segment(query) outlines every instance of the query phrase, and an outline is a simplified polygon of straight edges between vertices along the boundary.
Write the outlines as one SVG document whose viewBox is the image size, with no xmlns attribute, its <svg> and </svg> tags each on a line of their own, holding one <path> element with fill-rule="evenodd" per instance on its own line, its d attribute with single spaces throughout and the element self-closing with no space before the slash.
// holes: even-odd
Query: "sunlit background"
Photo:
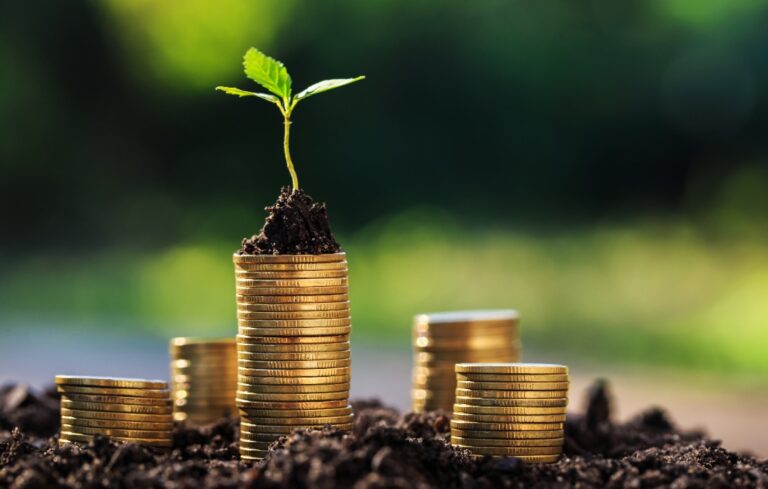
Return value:
<svg viewBox="0 0 768 489">
<path fill-rule="evenodd" d="M 63 2 L 8 2 L 0 20 L 0 381 L 49 382 L 56 372 L 166 376 L 165 340 L 176 335 L 233 335 L 236 330 L 232 252 L 262 225 L 264 209 L 289 180 L 281 152 L 282 123 L 276 108 L 257 99 L 238 100 L 213 91 L 217 84 L 257 88 L 242 75 L 241 56 L 251 44 L 285 62 L 298 89 L 325 78 L 367 75 L 365 82 L 305 101 L 294 114 L 293 154 L 305 191 L 328 204 L 334 229 L 350 257 L 357 393 L 408 405 L 410 321 L 414 313 L 459 308 L 512 307 L 521 310 L 526 359 L 564 361 L 574 369 L 576 408 L 584 383 L 598 374 L 613 379 L 622 416 L 654 403 L 667 406 L 684 427 L 703 427 L 730 446 L 768 455 L 768 439 L 753 427 L 768 422 L 768 49 L 768 3 L 752 0 L 691 0 L 551 2 L 390 0 L 382 1 L 191 0 L 176 2 L 106 0 Z"/>
</svg>

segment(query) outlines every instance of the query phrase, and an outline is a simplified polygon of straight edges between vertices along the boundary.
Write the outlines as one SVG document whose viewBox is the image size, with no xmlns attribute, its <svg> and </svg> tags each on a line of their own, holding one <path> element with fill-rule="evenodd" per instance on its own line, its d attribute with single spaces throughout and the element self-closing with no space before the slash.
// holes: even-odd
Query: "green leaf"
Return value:
<svg viewBox="0 0 768 489">
<path fill-rule="evenodd" d="M 264 100 L 278 104 L 280 103 L 280 99 L 275 96 L 270 94 L 253 92 L 242 90 L 238 88 L 232 87 L 217 86 L 215 90 L 221 91 L 228 94 L 233 95 L 240 97 L 254 96 L 260 98 Z"/>
<path fill-rule="evenodd" d="M 285 66 L 280 62 L 266 55 L 252 46 L 245 54 L 243 63 L 246 76 L 260 85 L 272 93 L 285 100 L 290 99 L 291 95 L 291 79 Z"/>
<path fill-rule="evenodd" d="M 309 97 L 313 95 L 337 88 L 365 79 L 365 76 L 359 76 L 354 78 L 340 79 L 331 79 L 322 81 L 314 84 L 308 87 L 296 95 L 295 100 L 298 101 Z"/>
</svg>

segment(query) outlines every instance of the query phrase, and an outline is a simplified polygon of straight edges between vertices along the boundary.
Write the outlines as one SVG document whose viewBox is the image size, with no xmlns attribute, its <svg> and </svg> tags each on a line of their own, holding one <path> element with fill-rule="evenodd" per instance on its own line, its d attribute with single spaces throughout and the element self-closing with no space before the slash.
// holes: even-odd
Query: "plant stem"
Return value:
<svg viewBox="0 0 768 489">
<path fill-rule="evenodd" d="M 293 163 L 290 152 L 289 144 L 290 134 L 290 127 L 292 123 L 290 119 L 290 111 L 284 112 L 284 141 L 283 148 L 287 166 L 292 179 L 292 186 L 294 191 L 299 190 L 299 184 L 297 175 Z"/>
</svg>

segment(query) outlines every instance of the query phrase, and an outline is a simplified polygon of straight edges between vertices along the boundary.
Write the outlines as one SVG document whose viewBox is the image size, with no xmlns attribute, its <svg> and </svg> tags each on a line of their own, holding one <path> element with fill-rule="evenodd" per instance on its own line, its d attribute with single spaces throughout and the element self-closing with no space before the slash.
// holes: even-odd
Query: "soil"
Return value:
<svg viewBox="0 0 768 489">
<path fill-rule="evenodd" d="M 339 252 L 341 249 L 332 232 L 325 203 L 317 203 L 301 189 L 291 191 L 289 187 L 283 187 L 274 205 L 265 208 L 268 214 L 263 227 L 258 235 L 243 239 L 242 246 L 238 253 L 251 255 L 258 254 L 326 254 Z"/>
<path fill-rule="evenodd" d="M 238 422 L 228 418 L 204 428 L 175 427 L 175 449 L 166 452 L 130 444 L 118 444 L 100 436 L 89 444 L 57 445 L 58 399 L 53 389 L 37 394 L 21 386 L 0 389 L 0 487 L 20 488 L 236 488 L 420 488 L 597 487 L 676 487 L 768 487 L 768 462 L 729 452 L 701 433 L 678 431 L 662 410 L 652 409 L 623 424 L 612 422 L 610 397 L 605 382 L 593 386 L 584 415 L 568 414 L 563 460 L 550 465 L 527 465 L 514 458 L 471 460 L 466 451 L 455 449 L 446 442 L 449 437 L 449 414 L 438 412 L 403 415 L 377 401 L 353 402 L 358 421 L 351 435 L 332 429 L 298 431 L 275 442 L 267 458 L 261 463 L 239 462 L 237 444 Z"/>
</svg>

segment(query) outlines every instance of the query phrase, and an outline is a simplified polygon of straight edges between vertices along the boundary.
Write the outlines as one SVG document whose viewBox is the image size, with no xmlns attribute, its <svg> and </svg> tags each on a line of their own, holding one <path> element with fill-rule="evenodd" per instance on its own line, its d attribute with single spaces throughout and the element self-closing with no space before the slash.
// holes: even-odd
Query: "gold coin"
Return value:
<svg viewBox="0 0 768 489">
<path fill-rule="evenodd" d="M 269 432 L 263 428 L 272 427 L 280 428 L 285 427 L 321 427 L 327 424 L 332 426 L 337 425 L 347 426 L 351 424 L 353 420 L 353 414 L 347 415 L 323 417 L 293 418 L 258 418 L 260 422 L 265 423 L 260 425 L 254 425 L 250 423 L 243 423 L 251 429 L 255 429 L 257 432 L 262 431 Z M 246 413 L 241 413 L 245 416 L 249 415 Z"/>
<path fill-rule="evenodd" d="M 506 399 L 567 399 L 568 395 L 568 390 L 550 391 L 529 391 L 473 389 L 469 389 L 458 387 L 455 392 L 457 397 L 479 397 L 485 399 L 493 398 Z"/>
<path fill-rule="evenodd" d="M 235 274 L 238 279 L 268 280 L 301 279 L 316 279 L 343 278 L 347 277 L 348 273 L 346 269 L 328 270 L 308 270 L 256 271 L 249 271 L 236 269 Z"/>
<path fill-rule="evenodd" d="M 274 441 L 269 442 L 265 441 L 253 441 L 245 439 L 239 440 L 239 444 L 241 448 L 253 449 L 262 450 L 268 450 Z"/>
<path fill-rule="evenodd" d="M 304 369 L 298 368 L 290 369 L 286 368 L 282 369 L 256 369 L 240 367 L 238 375 L 250 377 L 300 377 L 305 378 L 349 375 L 351 370 L 350 367 L 324 368 L 308 368 Z"/>
<path fill-rule="evenodd" d="M 167 389 L 167 385 L 166 381 L 123 378 L 96 377 L 92 376 L 79 376 L 57 375 L 55 378 L 55 384 L 63 386 L 80 386 L 103 387 L 140 389 Z"/>
<path fill-rule="evenodd" d="M 232 347 L 232 351 L 224 355 L 213 355 L 199 356 L 191 358 L 177 359 L 171 360 L 170 364 L 170 368 L 180 371 L 199 369 L 210 369 L 225 370 L 235 365 L 236 353 L 236 349 Z"/>
<path fill-rule="evenodd" d="M 513 457 L 523 462 L 532 464 L 535 463 L 554 463 L 560 460 L 561 455 L 543 455 L 535 456 L 516 456 Z M 471 454 L 471 458 L 478 460 L 490 456 L 490 455 Z M 494 458 L 498 458 L 501 456 L 494 456 Z"/>
<path fill-rule="evenodd" d="M 503 447 L 557 447 L 562 450 L 564 439 L 563 437 L 557 438 L 527 439 L 514 439 L 492 438 L 478 438 L 460 437 L 451 435 L 451 444 L 463 447 L 469 447 L 473 446 L 484 447 L 494 446 Z"/>
<path fill-rule="evenodd" d="M 64 394 L 76 393 L 94 395 L 109 395 L 130 397 L 151 398 L 168 398 L 170 394 L 169 389 L 132 389 L 103 387 L 72 386 L 57 386 L 57 391 Z"/>
<path fill-rule="evenodd" d="M 92 419 L 84 418 L 78 418 L 70 416 L 61 416 L 61 423 L 72 426 L 78 426 L 96 428 L 107 428 L 126 429 L 139 430 L 162 431 L 171 431 L 173 428 L 173 422 L 156 423 L 152 422 L 144 422 L 113 420 Z"/>
<path fill-rule="evenodd" d="M 349 285 L 346 277 L 332 278 L 306 278 L 284 279 L 255 279 L 236 277 L 236 284 L 238 287 L 253 288 L 286 288 L 323 287 L 336 287 Z"/>
<path fill-rule="evenodd" d="M 455 403 L 476 408 L 480 406 L 485 407 L 498 407 L 505 408 L 509 407 L 544 408 L 554 408 L 558 407 L 564 410 L 568 403 L 568 398 L 534 399 L 488 398 L 485 398 L 457 396 Z"/>
<path fill-rule="evenodd" d="M 487 447 L 469 446 L 454 444 L 456 446 L 470 450 L 474 454 L 488 455 L 511 456 L 551 455 L 558 455 L 562 453 L 562 447 L 498 447 L 500 446 Z"/>
<path fill-rule="evenodd" d="M 283 370 L 287 369 L 291 371 L 295 369 L 317 369 L 321 370 L 346 367 L 349 367 L 352 361 L 348 358 L 347 359 L 325 360 L 284 361 L 268 361 L 240 360 L 237 365 L 244 369 L 276 369 Z"/>
<path fill-rule="evenodd" d="M 487 382 L 532 382 L 536 383 L 543 382 L 569 382 L 570 380 L 569 375 L 518 375 L 496 374 L 467 374 L 457 373 L 456 376 L 457 380 Z"/>
<path fill-rule="evenodd" d="M 527 431 L 507 430 L 465 430 L 451 426 L 451 437 L 474 438 L 512 439 L 526 440 L 529 439 L 543 439 L 564 438 L 564 432 L 562 429 L 552 430 Z"/>
<path fill-rule="evenodd" d="M 228 399 L 208 399 L 204 398 L 186 399 L 176 399 L 174 405 L 177 408 L 185 409 L 190 408 L 205 409 L 234 406 L 236 404 L 234 392 L 232 397 Z"/>
<path fill-rule="evenodd" d="M 209 376 L 202 374 L 187 375 L 183 374 L 177 374 L 172 376 L 172 386 L 176 389 L 181 387 L 188 388 L 192 388 L 205 389 L 209 388 L 221 390 L 233 386 L 237 370 L 236 366 L 232 370 Z"/>
<path fill-rule="evenodd" d="M 302 287 L 256 287 L 236 286 L 236 294 L 247 296 L 292 296 L 296 295 L 303 296 L 322 296 L 342 294 L 343 295 L 348 295 L 349 288 L 346 284 L 341 286 L 311 287 L 310 286 Z"/>
<path fill-rule="evenodd" d="M 133 405 L 110 403 L 82 402 L 78 401 L 72 401 L 62 397 L 61 404 L 62 408 L 74 409 L 90 411 L 102 411 L 119 412 L 141 414 L 170 414 L 171 410 L 171 406 L 155 406 Z"/>
<path fill-rule="evenodd" d="M 304 294 L 286 295 L 265 295 L 237 294 L 236 299 L 239 307 L 245 304 L 295 304 L 299 303 L 312 304 L 335 303 L 343 303 L 348 305 L 349 301 L 349 297 L 348 293 L 326 293 L 322 295 L 308 295 Z"/>
<path fill-rule="evenodd" d="M 260 460 L 264 458 L 268 454 L 268 450 L 250 449 L 244 447 L 240 447 L 240 454 L 242 460 Z"/>
<path fill-rule="evenodd" d="M 566 411 L 566 406 L 556 407 L 516 407 L 494 406 L 477 406 L 462 404 L 457 401 L 453 408 L 454 413 L 477 414 L 512 415 L 522 415 L 526 416 L 537 415 L 565 415 Z"/>
<path fill-rule="evenodd" d="M 251 393 L 307 393 L 305 394 L 316 393 L 333 392 L 348 391 L 350 386 L 348 378 L 347 380 L 341 381 L 335 383 L 321 384 L 285 385 L 263 384 L 253 384 L 245 382 L 239 383 L 238 397 L 242 397 L 244 392 Z"/>
<path fill-rule="evenodd" d="M 262 422 L 271 423 L 273 419 L 277 419 L 281 421 L 285 418 L 300 419 L 323 419 L 342 416 L 350 416 L 352 413 L 352 407 L 320 410 L 262 410 L 246 408 L 241 407 L 239 411 L 244 412 L 253 417 L 260 417 Z"/>
<path fill-rule="evenodd" d="M 65 393 L 61 398 L 71 400 L 69 401 L 87 402 L 108 403 L 115 404 L 153 406 L 170 406 L 171 402 L 170 398 L 142 398 L 134 397 L 112 396 L 91 395 L 87 394 Z"/>
<path fill-rule="evenodd" d="M 472 310 L 429 313 L 419 314 L 414 317 L 414 323 L 437 324 L 439 323 L 444 324 L 474 322 L 487 321 L 517 321 L 519 318 L 519 314 L 516 310 L 510 309 L 491 309 L 487 310 Z"/>
<path fill-rule="evenodd" d="M 441 397 L 453 399 L 454 397 L 454 392 L 450 390 L 446 390 L 418 389 L 412 389 L 411 394 L 413 398 L 420 399 L 426 399 L 441 396 Z"/>
<path fill-rule="evenodd" d="M 414 359 L 415 363 L 427 366 L 434 363 L 449 363 L 455 367 L 455 363 L 474 362 L 487 362 L 496 360 L 488 360 L 488 358 L 497 358 L 518 355 L 521 348 L 517 341 L 506 345 L 501 348 L 473 350 L 447 351 L 438 351 L 434 352 L 417 350 L 414 354 Z"/>
<path fill-rule="evenodd" d="M 328 336 L 347 335 L 351 333 L 351 326 L 329 327 L 315 327 L 283 328 L 256 328 L 240 326 L 238 331 L 240 335 L 254 337 L 284 337 L 288 336 L 292 337 L 313 336 Z"/>
<path fill-rule="evenodd" d="M 263 384 L 270 385 L 293 386 L 300 385 L 337 384 L 350 382 L 350 374 L 343 375 L 308 377 L 266 377 L 242 375 L 238 375 L 238 379 L 239 383 L 254 385 L 259 385 Z"/>
<path fill-rule="evenodd" d="M 273 409 L 284 410 L 311 410 L 328 409 L 347 408 L 349 404 L 346 398 L 329 401 L 317 401 L 305 402 L 289 401 L 285 402 L 277 401 L 265 402 L 251 401 L 238 398 L 238 405 L 246 409 L 254 409 L 269 410 Z"/>
<path fill-rule="evenodd" d="M 276 313 L 274 312 L 284 313 L 332 311 L 347 311 L 351 308 L 349 301 L 343 301 L 339 302 L 325 302 L 295 303 L 238 303 L 237 308 L 238 312 L 257 312 Z"/>
<path fill-rule="evenodd" d="M 341 261 L 320 263 L 243 263 L 235 264 L 235 271 L 251 272 L 268 271 L 280 272 L 285 271 L 315 271 L 338 270 L 347 270 L 348 264 L 346 260 Z"/>
<path fill-rule="evenodd" d="M 252 347 L 266 344 L 272 348 L 268 351 L 326 351 L 336 350 L 341 345 L 347 345 L 345 349 L 349 349 L 349 333 L 318 336 L 256 336 L 238 335 L 238 351 L 261 351 Z M 323 344 L 314 348 L 317 350 L 299 349 L 304 347 L 298 345 L 292 350 L 286 347 L 281 347 L 277 345 L 284 345 L 307 344 Z"/>
<path fill-rule="evenodd" d="M 564 425 L 563 422 L 543 423 L 489 422 L 481 422 L 457 420 L 453 419 L 450 426 L 461 430 L 496 431 L 543 431 L 562 430 Z"/>
<path fill-rule="evenodd" d="M 257 328 L 298 328 L 321 327 L 330 327 L 349 326 L 352 324 L 351 317 L 346 317 L 342 318 L 320 319 L 286 320 L 258 320 L 238 319 L 238 324 L 240 327 Z"/>
<path fill-rule="evenodd" d="M 456 366 L 456 373 L 473 373 L 496 374 L 568 374 L 568 368 L 564 365 L 536 363 L 514 363 L 510 364 L 496 363 L 461 363 Z"/>
<path fill-rule="evenodd" d="M 172 422 L 172 416 L 170 412 L 163 414 L 147 414 L 105 411 L 93 411 L 78 409 L 74 409 L 63 407 L 61 409 L 61 416 L 66 416 L 81 419 L 95 419 L 116 420 L 138 422 L 142 422 L 163 423 Z"/>
<path fill-rule="evenodd" d="M 417 335 L 428 335 L 440 337 L 444 336 L 451 337 L 459 337 L 476 336 L 484 334 L 516 334 L 517 330 L 517 324 L 510 322 L 492 322 L 488 323 L 464 323 L 442 324 L 435 325 L 415 323 L 412 329 L 412 334 Z"/>
<path fill-rule="evenodd" d="M 309 352 L 329 352 L 348 351 L 350 347 L 348 336 L 344 335 L 328 342 L 323 342 L 319 340 L 327 340 L 329 337 L 300 337 L 301 342 L 296 342 L 289 338 L 284 338 L 276 337 L 280 340 L 284 340 L 279 344 L 262 341 L 269 338 L 257 338 L 255 343 L 247 343 L 248 339 L 243 339 L 238 348 L 239 354 L 248 353 L 256 354 L 267 353 L 279 354 L 286 353 L 292 353 L 297 354 Z"/>
<path fill-rule="evenodd" d="M 159 447 L 172 447 L 173 445 L 172 440 L 168 439 L 150 439 L 128 438 L 112 436 L 111 439 L 118 441 L 127 442 Z M 84 434 L 62 431 L 60 435 L 60 440 L 66 442 L 90 443 L 93 439 L 94 435 L 84 435 Z"/>
<path fill-rule="evenodd" d="M 112 436 L 124 438 L 136 438 L 158 440 L 169 440 L 173 434 L 170 430 L 160 431 L 138 430 L 115 429 L 109 428 L 97 428 L 77 426 L 62 424 L 61 427 L 62 431 L 66 431 L 72 433 L 78 433 L 84 435 L 97 435 Z"/>
<path fill-rule="evenodd" d="M 413 344 L 415 348 L 425 351 L 437 352 L 443 350 L 466 350 L 488 348 L 492 348 L 497 349 L 506 346 L 512 348 L 512 337 L 505 335 L 483 335 L 483 336 L 454 339 L 437 339 L 433 337 L 420 336 L 413 338 Z"/>
<path fill-rule="evenodd" d="M 457 388 L 470 389 L 474 391 L 481 390 L 502 390 L 525 391 L 567 391 L 569 387 L 569 382 L 485 382 L 463 381 L 459 380 L 457 383 Z"/>
<path fill-rule="evenodd" d="M 295 393 L 261 393 L 238 391 L 237 398 L 242 402 L 271 403 L 279 403 L 283 402 L 290 403 L 310 403 L 326 401 L 341 401 L 346 402 L 349 397 L 349 390 L 344 390 L 336 392 Z"/>
<path fill-rule="evenodd" d="M 463 421 L 499 423 L 550 423 L 565 422 L 566 414 L 534 415 L 522 415 L 500 414 L 480 414 L 456 412 L 454 409 L 453 420 Z"/>
<path fill-rule="evenodd" d="M 173 398 L 186 398 L 192 396 L 219 397 L 229 397 L 237 389 L 236 378 L 234 383 L 227 383 L 227 385 L 215 387 L 192 385 L 180 384 L 173 390 Z"/>
<path fill-rule="evenodd" d="M 316 320 L 343 319 L 351 317 L 348 308 L 335 310 L 325 311 L 304 311 L 282 312 L 260 312 L 242 311 L 238 309 L 237 314 L 237 319 L 248 320 L 268 320 L 272 321 L 277 320 Z"/>
<path fill-rule="evenodd" d="M 259 442 L 272 443 L 287 435 L 269 433 L 264 434 L 256 433 L 250 433 L 244 430 L 241 434 L 240 441 Z"/>
<path fill-rule="evenodd" d="M 178 337 L 174 337 L 169 342 L 169 346 L 171 350 L 185 351 L 190 351 L 194 352 L 199 351 L 203 351 L 219 349 L 227 349 L 232 348 L 235 343 L 235 339 L 231 337 L 219 338 Z"/>
<path fill-rule="evenodd" d="M 293 264 L 304 263 L 318 263 L 337 262 L 346 260 L 346 252 L 335 252 L 337 253 L 319 254 L 257 254 L 253 255 L 245 254 L 233 254 L 233 262 L 237 264 L 250 263 L 266 264 L 285 263 Z"/>
<path fill-rule="evenodd" d="M 350 350 L 342 350 L 340 351 L 304 352 L 274 353 L 260 352 L 262 353 L 240 352 L 238 354 L 239 362 L 270 362 L 277 361 L 282 362 L 336 360 L 349 360 L 351 355 Z"/>
</svg>

